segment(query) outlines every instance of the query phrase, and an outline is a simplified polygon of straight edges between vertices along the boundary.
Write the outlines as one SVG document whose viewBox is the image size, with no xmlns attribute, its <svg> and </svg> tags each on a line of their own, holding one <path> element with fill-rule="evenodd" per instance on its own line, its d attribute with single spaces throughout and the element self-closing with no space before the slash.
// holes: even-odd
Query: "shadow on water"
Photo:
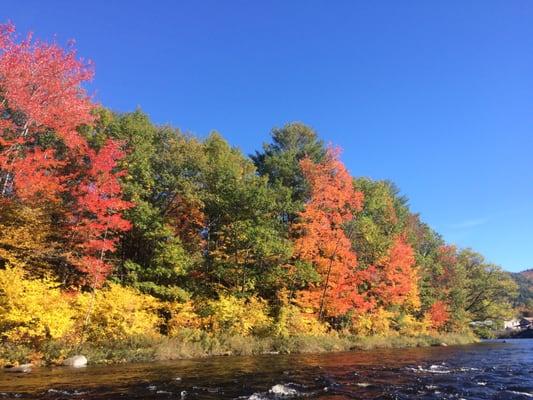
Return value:
<svg viewBox="0 0 533 400">
<path fill-rule="evenodd" d="M 489 342 L 468 346 L 380 350 L 324 354 L 288 355 L 270 355 L 243 357 L 218 357 L 146 364 L 134 364 L 107 366 L 90 366 L 84 369 L 50 368 L 35 369 L 32 373 L 17 375 L 0 372 L 0 399 L 141 399 L 145 398 L 162 399 L 248 399 L 252 400 L 288 398 L 337 399 L 533 399 L 533 340 L 512 340 L 507 342 Z"/>
</svg>

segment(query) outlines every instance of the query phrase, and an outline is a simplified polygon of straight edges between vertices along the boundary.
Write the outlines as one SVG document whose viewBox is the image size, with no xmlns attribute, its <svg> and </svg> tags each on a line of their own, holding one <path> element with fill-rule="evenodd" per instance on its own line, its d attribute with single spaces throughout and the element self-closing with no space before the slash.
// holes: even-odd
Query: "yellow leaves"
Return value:
<svg viewBox="0 0 533 400">
<path fill-rule="evenodd" d="M 407 314 L 401 318 L 398 324 L 399 332 L 402 336 L 416 336 L 424 334 L 427 334 L 430 327 L 429 321 L 425 318 L 421 320 L 417 320 L 413 315 Z"/>
<path fill-rule="evenodd" d="M 53 245 L 49 240 L 50 224 L 49 215 L 43 210 L 37 207 L 31 207 L 25 206 L 12 202 L 1 201 L 0 205 L 1 209 L 0 218 L 0 261 L 6 264 L 17 265 L 29 264 L 32 260 L 35 267 L 35 261 L 40 260 L 49 253 Z"/>
<path fill-rule="evenodd" d="M 110 284 L 106 289 L 96 291 L 96 294 L 90 293 L 81 294 L 78 298 L 78 315 L 83 316 L 92 309 L 91 316 L 86 331 L 87 338 L 92 341 L 119 340 L 124 340 L 130 337 L 139 335 L 154 336 L 158 334 L 158 327 L 161 322 L 160 318 L 157 314 L 157 309 L 160 305 L 157 299 L 151 296 L 145 295 L 134 289 L 121 286 L 117 284 Z M 93 295 L 95 296 L 93 305 L 91 305 Z"/>
<path fill-rule="evenodd" d="M 81 333 L 87 313 L 92 308 L 86 335 L 91 341 L 120 340 L 137 335 L 157 335 L 160 322 L 157 312 L 158 302 L 154 297 L 141 294 L 136 290 L 113 284 L 106 288 L 97 292 L 91 307 L 93 293 L 71 295 L 61 292 L 57 283 L 48 278 L 36 279 L 28 279 L 21 267 L 8 267 L 0 272 L 0 337 L 14 343 L 36 343 L 48 339 L 60 339 L 69 338 L 75 340 Z"/>
<path fill-rule="evenodd" d="M 360 336 L 381 335 L 389 335 L 392 333 L 391 328 L 391 320 L 394 315 L 393 313 L 382 308 L 378 308 L 368 313 L 357 315 L 353 320 L 353 329 L 354 333 Z"/>
<path fill-rule="evenodd" d="M 304 314 L 298 306 L 291 305 L 281 307 L 277 320 L 273 326 L 273 332 L 275 335 L 285 337 L 293 335 L 304 335 L 321 336 L 326 334 L 328 330 L 328 325 L 319 322 L 315 315 Z"/>
<path fill-rule="evenodd" d="M 182 329 L 200 329 L 202 324 L 202 319 L 196 312 L 194 305 L 191 301 L 183 303 L 170 304 L 168 308 L 170 312 L 171 316 L 167 324 L 168 335 L 172 337 L 178 335 Z"/>
<path fill-rule="evenodd" d="M 15 267 L 9 267 L 0 271 L 0 336 L 15 343 L 24 342 L 34 342 L 49 338 L 54 339 L 63 337 L 73 330 L 75 322 L 75 312 L 69 299 L 62 294 L 57 284 L 48 278 L 32 280 L 25 278 L 23 269 Z"/>
<path fill-rule="evenodd" d="M 213 333 L 221 332 L 246 336 L 251 334 L 264 332 L 269 329 L 271 323 L 271 319 L 268 315 L 268 308 L 265 300 L 253 297 L 249 299 L 242 299 L 232 296 L 222 295 L 219 300 L 213 300 L 208 302 L 208 315 L 206 319 L 207 324 Z"/>
</svg>

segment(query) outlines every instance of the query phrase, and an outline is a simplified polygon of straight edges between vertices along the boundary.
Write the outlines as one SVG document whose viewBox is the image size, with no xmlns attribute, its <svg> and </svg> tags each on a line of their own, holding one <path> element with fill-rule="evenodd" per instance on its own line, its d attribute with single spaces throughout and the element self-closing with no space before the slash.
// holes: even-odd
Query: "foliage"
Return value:
<svg viewBox="0 0 533 400">
<path fill-rule="evenodd" d="M 71 304 L 72 299 L 62 293 L 57 282 L 49 278 L 34 279 L 28 278 L 22 268 L 8 266 L 4 269 L 0 269 L 0 338 L 16 343 L 31 343 L 36 344 L 48 339 L 59 339 L 72 332 L 77 314 Z"/>
<path fill-rule="evenodd" d="M 357 262 L 355 253 L 351 248 L 350 242 L 343 229 L 343 224 L 351 220 L 362 205 L 362 194 L 354 190 L 352 180 L 343 164 L 337 159 L 340 151 L 330 148 L 324 161 L 318 165 L 306 157 L 301 163 L 305 178 L 309 181 L 311 196 L 294 229 L 299 235 L 295 242 L 296 254 L 300 259 L 312 263 L 321 277 L 320 284 L 312 285 L 299 293 L 299 302 L 319 313 L 319 318 L 326 316 L 337 317 L 353 309 L 363 309 L 368 306 L 364 296 L 359 293 L 357 289 L 362 280 L 356 268 Z"/>
<path fill-rule="evenodd" d="M 207 303 L 205 308 L 201 313 L 209 330 L 215 333 L 220 332 L 237 335 L 241 335 L 245 336 L 254 333 L 259 334 L 266 333 L 271 323 L 271 319 L 268 315 L 267 303 L 264 300 L 253 297 L 249 299 L 238 298 L 234 296 L 223 295 L 217 300 L 212 300 Z"/>
<path fill-rule="evenodd" d="M 60 224 L 54 228 L 62 234 L 63 251 L 58 251 L 60 256 L 49 262 L 57 267 L 67 264 L 87 274 L 91 285 L 96 286 L 102 283 L 111 268 L 104 260 L 105 253 L 114 251 L 112 232 L 127 230 L 129 226 L 121 217 L 120 213 L 128 204 L 120 199 L 121 189 L 116 180 L 115 162 L 122 156 L 117 142 L 109 141 L 98 151 L 90 147 L 79 131 L 81 127 L 94 123 L 93 105 L 82 84 L 92 77 L 92 68 L 76 58 L 75 50 L 64 51 L 60 46 L 31 41 L 31 35 L 21 42 L 15 41 L 13 25 L 1 25 L 0 30 L 0 128 L 0 198 L 7 208 L 32 208 L 53 210 L 53 215 L 43 217 Z M 29 220 L 26 226 L 17 226 L 18 234 L 28 230 Z M 76 248 L 76 255 L 68 254 L 71 246 Z"/>
<path fill-rule="evenodd" d="M 447 322 L 448 322 L 450 318 L 449 307 L 445 302 L 441 301 L 436 301 L 430 308 L 428 313 L 432 328 L 438 330 L 444 327 Z"/>
<path fill-rule="evenodd" d="M 305 313 L 298 307 L 291 305 L 284 306 L 279 310 L 278 315 L 273 325 L 272 331 L 275 335 L 284 337 L 298 335 L 307 335 L 318 336 L 325 335 L 328 330 L 328 325 L 319 321 L 315 317 Z"/>
<path fill-rule="evenodd" d="M 137 290 L 116 284 L 109 284 L 109 286 L 94 293 L 86 293 L 77 297 L 77 315 L 83 316 L 88 309 L 92 308 L 90 323 L 82 328 L 86 332 L 82 332 L 90 342 L 104 342 L 110 340 L 124 340 L 137 335 L 158 336 L 161 320 L 158 314 L 159 302 L 151 296 L 142 294 Z"/>
<path fill-rule="evenodd" d="M 512 274 L 511 276 L 518 286 L 518 295 L 514 303 L 514 306 L 519 308 L 525 313 L 529 314 L 533 313 L 533 270 L 529 269 L 521 272 Z"/>
<path fill-rule="evenodd" d="M 426 319 L 420 320 L 416 318 L 410 314 L 403 314 L 398 317 L 397 323 L 397 328 L 400 335 L 405 336 L 410 336 L 414 337 L 426 334 L 428 333 L 429 325 L 428 321 Z"/>
<path fill-rule="evenodd" d="M 531 307 L 531 283 L 526 275 L 515 276 L 519 288 L 510 275 L 472 250 L 452 246 L 408 208 L 408 201 L 392 182 L 351 177 L 334 146 L 326 147 L 313 129 L 295 121 L 272 131 L 272 141 L 249 158 L 214 131 L 203 140 L 169 126 L 157 126 L 140 110 L 119 115 L 94 104 L 83 86 L 92 76 L 92 65 L 79 59 L 73 49 L 31 40 L 31 35 L 18 42 L 12 25 L 0 25 L 0 284 L 0 325 L 3 344 L 34 347 L 35 352 L 14 352 L 38 359 L 41 347 L 51 353 L 59 341 L 112 342 L 161 341 L 160 333 L 172 337 L 155 350 L 147 350 L 139 359 L 157 354 L 221 354 L 225 351 L 251 353 L 271 349 L 291 351 L 301 345 L 303 351 L 348 348 L 354 343 L 337 335 L 349 332 L 362 336 L 409 336 L 408 344 L 415 343 L 430 331 L 469 332 L 471 322 L 490 320 L 497 326 L 517 310 L 526 313 Z M 130 351 L 117 343 L 116 356 Z M 421 339 L 430 345 L 437 338 Z"/>
<path fill-rule="evenodd" d="M 380 263 L 369 268 L 368 271 L 371 277 L 371 291 L 375 298 L 375 303 L 380 304 L 386 307 L 393 305 L 406 305 L 415 309 L 419 308 L 420 302 L 418 296 L 417 275 L 414 265 L 415 261 L 414 254 L 412 247 L 407 243 L 403 237 L 397 237 L 392 244 L 386 256 L 382 259 Z"/>
<path fill-rule="evenodd" d="M 0 266 L 11 265 L 28 266 L 27 272 L 37 277 L 42 276 L 48 272 L 51 259 L 57 256 L 59 244 L 54 236 L 52 219 L 49 210 L 38 207 L 34 207 L 0 198 L 0 239 Z"/>
<path fill-rule="evenodd" d="M 196 311 L 194 302 L 189 301 L 184 303 L 169 304 L 168 308 L 170 316 L 166 324 L 166 329 L 169 337 L 173 337 L 181 334 L 184 330 L 191 329 L 200 329 L 202 326 L 202 320 Z"/>
<path fill-rule="evenodd" d="M 394 314 L 381 307 L 369 312 L 356 315 L 353 321 L 352 329 L 355 334 L 360 336 L 381 335 L 386 335 L 391 334 L 391 321 Z"/>
<path fill-rule="evenodd" d="M 263 145 L 263 151 L 251 156 L 260 175 L 268 177 L 271 184 L 276 187 L 280 186 L 290 191 L 290 200 L 283 211 L 283 219 L 289 222 L 293 222 L 298 212 L 302 211 L 305 202 L 309 196 L 309 186 L 300 167 L 300 163 L 303 159 L 307 158 L 316 163 L 323 161 L 326 151 L 323 143 L 318 137 L 315 131 L 300 122 L 292 122 L 281 128 L 272 129 L 272 143 Z"/>
<path fill-rule="evenodd" d="M 114 234 L 129 230 L 131 226 L 129 222 L 122 217 L 121 212 L 133 205 L 121 199 L 121 188 L 117 179 L 116 166 L 118 160 L 124 157 L 124 153 L 120 150 L 117 142 L 107 141 L 98 153 L 90 148 L 86 153 L 90 162 L 83 178 L 74 192 L 76 201 L 70 216 L 70 227 L 73 234 L 71 239 L 75 244 L 76 251 L 74 265 L 81 271 L 86 273 L 89 283 L 93 288 L 100 287 L 113 267 L 103 259 L 107 253 L 115 251 L 117 238 Z"/>
</svg>

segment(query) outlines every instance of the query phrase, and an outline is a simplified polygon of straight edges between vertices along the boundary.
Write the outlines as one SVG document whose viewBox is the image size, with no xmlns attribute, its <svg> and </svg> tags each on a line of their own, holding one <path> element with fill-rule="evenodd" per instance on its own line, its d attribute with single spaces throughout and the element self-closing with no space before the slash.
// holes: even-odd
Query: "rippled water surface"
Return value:
<svg viewBox="0 0 533 400">
<path fill-rule="evenodd" d="M 246 399 L 254 400 L 299 398 L 324 399 L 533 399 L 533 340 L 511 340 L 506 342 L 485 343 L 469 346 L 384 350 L 313 355 L 271 355 L 248 357 L 221 357 L 161 363 L 112 366 L 91 366 L 82 369 L 56 368 L 35 369 L 32 373 L 17 375 L 0 372 L 0 399 L 22 398 L 29 399 Z"/>
</svg>

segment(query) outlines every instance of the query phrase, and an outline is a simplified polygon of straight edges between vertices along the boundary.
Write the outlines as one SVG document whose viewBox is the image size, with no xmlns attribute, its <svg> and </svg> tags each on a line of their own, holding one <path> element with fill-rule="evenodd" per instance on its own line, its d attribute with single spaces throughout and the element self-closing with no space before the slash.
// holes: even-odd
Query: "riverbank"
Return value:
<svg viewBox="0 0 533 400">
<path fill-rule="evenodd" d="M 504 331 L 500 332 L 495 336 L 499 339 L 533 339 L 533 329 L 522 329 L 524 330 L 512 331 Z"/>
<path fill-rule="evenodd" d="M 331 334 L 319 336 L 303 335 L 283 337 L 269 337 L 210 335 L 203 332 L 193 337 L 137 337 L 127 340 L 94 344 L 88 343 L 78 346 L 59 341 L 52 341 L 42 344 L 38 350 L 22 345 L 3 344 L 0 348 L 0 365 L 31 363 L 35 365 L 60 365 L 64 359 L 75 354 L 84 354 L 88 359 L 90 364 L 109 364 L 163 361 L 214 356 L 307 353 L 321 353 L 377 349 L 382 348 L 402 348 L 470 344 L 480 341 L 472 334 L 437 334 L 414 336 L 380 336 L 360 337 Z"/>
</svg>

